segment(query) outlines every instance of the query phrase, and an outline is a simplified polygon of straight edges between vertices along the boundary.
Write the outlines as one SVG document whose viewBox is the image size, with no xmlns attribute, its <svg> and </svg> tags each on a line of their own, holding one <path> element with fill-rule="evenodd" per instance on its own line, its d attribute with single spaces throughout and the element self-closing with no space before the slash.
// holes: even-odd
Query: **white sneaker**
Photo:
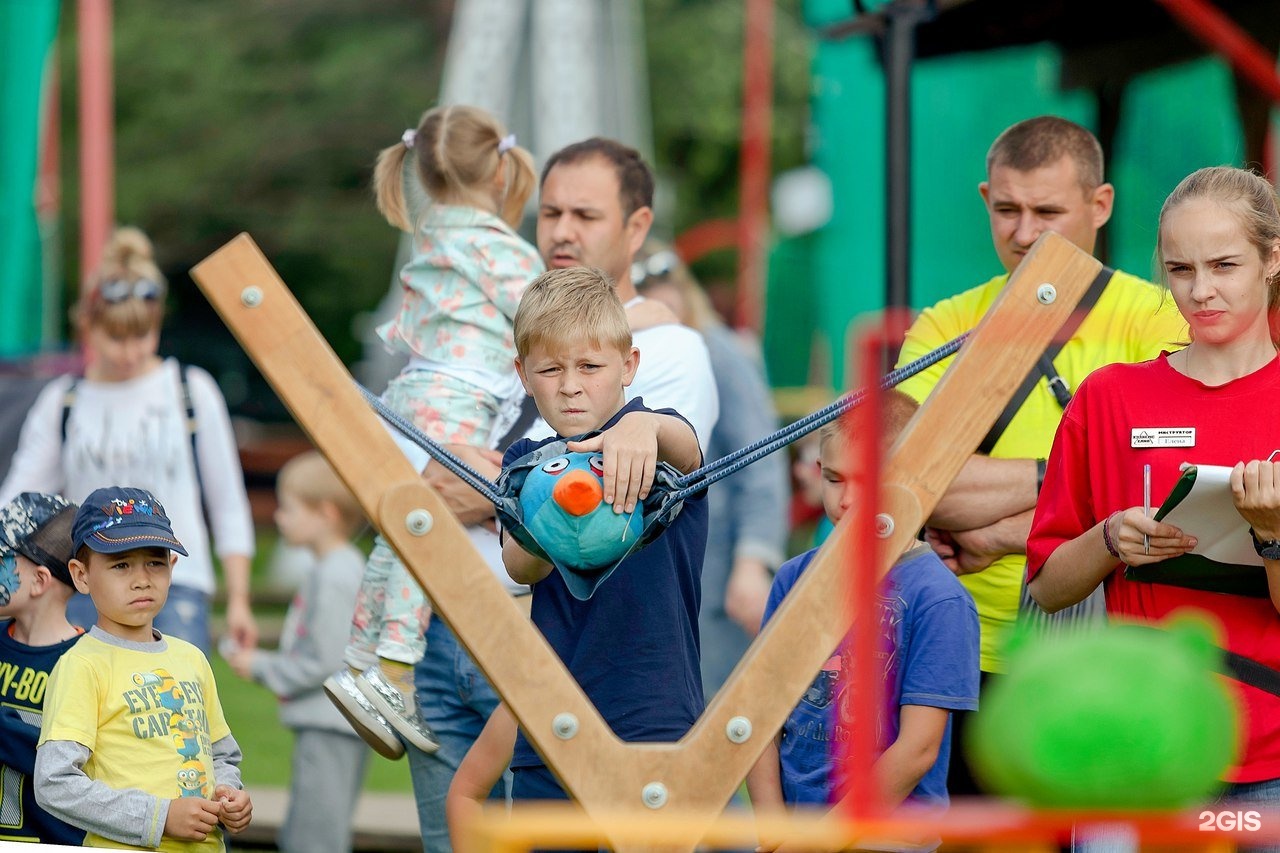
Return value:
<svg viewBox="0 0 1280 853">
<path fill-rule="evenodd" d="M 356 680 L 346 667 L 323 681 L 323 688 L 330 699 L 351 725 L 358 735 L 378 754 L 392 760 L 403 758 L 405 747 L 386 718 L 379 713 L 357 686 Z"/>
<path fill-rule="evenodd" d="M 406 709 L 403 695 L 386 678 L 379 667 L 374 665 L 352 680 L 356 687 L 392 728 L 411 744 L 423 752 L 429 754 L 436 752 L 440 745 L 433 732 L 414 707 L 411 711 Z"/>
</svg>

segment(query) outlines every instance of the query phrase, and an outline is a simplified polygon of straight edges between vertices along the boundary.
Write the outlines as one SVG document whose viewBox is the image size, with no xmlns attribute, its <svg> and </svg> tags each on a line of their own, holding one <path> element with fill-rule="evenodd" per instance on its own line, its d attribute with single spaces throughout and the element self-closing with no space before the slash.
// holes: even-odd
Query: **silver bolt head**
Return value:
<svg viewBox="0 0 1280 853">
<path fill-rule="evenodd" d="M 875 516 L 875 535 L 881 539 L 887 539 L 892 535 L 895 529 L 895 522 L 892 516 L 886 513 L 880 513 Z"/>
<path fill-rule="evenodd" d="M 663 807 L 666 803 L 668 799 L 668 794 L 666 786 L 659 782 L 652 782 L 645 785 L 642 791 L 642 799 L 645 805 L 652 809 L 658 809 Z"/>
<path fill-rule="evenodd" d="M 741 744 L 750 739 L 752 732 L 752 725 L 749 719 L 744 716 L 735 716 L 729 720 L 726 726 L 726 736 L 732 743 Z"/>
<path fill-rule="evenodd" d="M 432 529 L 434 522 L 432 515 L 425 509 L 420 508 L 410 511 L 406 516 L 406 527 L 411 534 L 415 536 L 423 536 Z"/>
<path fill-rule="evenodd" d="M 1044 305 L 1049 305 L 1056 301 L 1057 292 L 1055 286 L 1050 283 L 1043 283 L 1037 288 L 1036 295 L 1038 301 Z"/>
<path fill-rule="evenodd" d="M 575 736 L 578 731 L 579 725 L 577 718 L 571 713 L 563 712 L 558 714 L 553 718 L 552 725 L 554 734 L 560 739 L 567 740 Z"/>
<path fill-rule="evenodd" d="M 258 286 L 250 285 L 243 289 L 240 296 L 242 304 L 246 307 L 251 308 L 257 307 L 263 302 L 264 296 L 262 289 Z"/>
</svg>

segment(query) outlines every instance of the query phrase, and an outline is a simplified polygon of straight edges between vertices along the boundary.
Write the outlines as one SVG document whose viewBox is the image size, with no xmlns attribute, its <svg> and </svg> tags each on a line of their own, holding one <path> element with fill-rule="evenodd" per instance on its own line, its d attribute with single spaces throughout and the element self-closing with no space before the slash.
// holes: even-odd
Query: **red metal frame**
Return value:
<svg viewBox="0 0 1280 853">
<path fill-rule="evenodd" d="M 736 325 L 758 331 L 761 327 L 765 268 L 765 241 L 768 230 L 768 198 L 771 152 L 773 38 L 775 13 L 774 0 L 746 0 L 744 19 L 744 72 L 740 162 L 740 194 L 737 242 L 738 251 Z"/>
<path fill-rule="evenodd" d="M 60 112 L 58 106 L 60 102 L 60 78 L 56 61 L 57 49 L 56 44 L 51 50 L 51 58 L 47 65 L 46 84 L 41 106 L 43 127 L 40 137 L 41 154 L 39 158 L 37 186 L 35 204 L 37 215 L 42 219 L 51 219 L 58 213 L 61 203 L 60 166 Z"/>
<path fill-rule="evenodd" d="M 1228 60 L 1238 74 L 1274 102 L 1280 102 L 1280 77 L 1276 70 L 1276 58 L 1230 18 L 1208 0 L 1156 0 L 1166 11 L 1191 34 Z"/>
<path fill-rule="evenodd" d="M 847 446 L 860 474 L 857 497 L 851 502 L 855 516 L 847 557 L 849 605 L 847 609 L 851 624 L 853 705 L 854 725 L 845 755 L 844 774 L 836 779 L 846 818 L 855 822 L 893 820 L 874 771 L 879 745 L 876 738 L 885 687 L 876 660 L 879 627 L 876 620 L 870 617 L 881 579 L 877 572 L 883 557 L 884 541 L 878 533 L 885 446 L 882 413 L 884 409 L 881 385 L 885 354 L 899 344 L 912 318 L 907 310 L 891 310 L 855 335 L 848 375 L 858 377 L 860 387 L 868 391 L 862 402 L 843 417 L 849 418 L 847 434 L 853 437 Z M 855 611 L 855 603 L 862 602 L 861 612 Z"/>
<path fill-rule="evenodd" d="M 880 391 L 880 349 L 887 336 L 882 326 L 860 336 L 855 352 L 858 364 L 851 366 L 850 375 L 860 376 L 860 386 L 871 390 L 861 404 L 843 417 L 849 419 L 850 446 L 860 474 L 857 497 L 852 504 L 855 514 L 848 558 L 851 568 L 849 615 L 855 602 L 863 603 L 859 618 L 852 618 L 852 651 L 853 727 L 849 743 L 848 777 L 841 782 L 848 818 L 857 821 L 888 817 L 888 809 L 874 771 L 877 749 L 878 716 L 883 705 L 884 686 L 876 662 L 878 620 L 868 617 L 874 612 L 883 544 L 876 534 L 876 510 L 882 503 L 880 496 L 882 460 L 882 395 Z"/>
<path fill-rule="evenodd" d="M 677 235 L 672 243 L 677 254 L 686 264 L 690 264 L 716 251 L 734 248 L 739 234 L 738 219 L 711 219 L 694 225 Z"/>
<path fill-rule="evenodd" d="M 1239 75 L 1275 103 L 1280 103 L 1280 76 L 1276 69 L 1276 58 L 1236 23 L 1207 0 L 1157 0 L 1174 19 L 1192 35 L 1226 58 Z M 1272 133 L 1268 131 L 1262 166 L 1266 175 L 1274 175 L 1276 167 Z"/>
<path fill-rule="evenodd" d="M 79 45 L 81 224 L 81 286 L 87 281 L 90 271 L 97 266 L 114 224 L 114 150 L 112 36 L 112 0 L 78 0 Z"/>
</svg>

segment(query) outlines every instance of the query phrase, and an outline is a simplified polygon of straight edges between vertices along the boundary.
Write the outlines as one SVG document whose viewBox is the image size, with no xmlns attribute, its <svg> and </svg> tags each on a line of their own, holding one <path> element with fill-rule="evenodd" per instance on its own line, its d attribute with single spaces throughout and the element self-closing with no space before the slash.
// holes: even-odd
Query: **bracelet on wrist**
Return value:
<svg viewBox="0 0 1280 853">
<path fill-rule="evenodd" d="M 1036 491 L 1038 496 L 1042 488 L 1045 477 L 1047 467 L 1047 463 L 1046 459 L 1040 458 L 1036 460 Z"/>
<path fill-rule="evenodd" d="M 1122 558 L 1117 548 L 1110 535 L 1110 525 L 1111 521 L 1116 515 L 1120 514 L 1120 511 L 1116 511 L 1109 516 L 1104 523 L 1102 529 L 1102 534 L 1105 547 L 1109 554 L 1118 560 Z"/>
</svg>

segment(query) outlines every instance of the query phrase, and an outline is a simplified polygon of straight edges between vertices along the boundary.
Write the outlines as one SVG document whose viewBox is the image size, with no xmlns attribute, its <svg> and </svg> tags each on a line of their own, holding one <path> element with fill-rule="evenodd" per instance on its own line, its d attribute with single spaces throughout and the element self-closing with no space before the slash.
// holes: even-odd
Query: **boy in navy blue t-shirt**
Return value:
<svg viewBox="0 0 1280 853">
<path fill-rule="evenodd" d="M 72 547 L 71 529 L 77 507 L 59 496 L 25 491 L 0 509 L 0 779 L 4 782 L 0 794 L 0 841 L 38 842 L 47 844 L 80 845 L 86 833 L 46 812 L 35 800 L 34 767 L 43 711 L 43 702 L 49 675 L 59 658 L 78 641 L 83 632 L 66 619 L 67 603 L 75 591 L 68 566 Z"/>
<path fill-rule="evenodd" d="M 515 581 L 533 585 L 532 619 L 617 736 L 625 741 L 677 742 L 703 712 L 698 631 L 701 568 L 707 531 L 706 503 L 700 496 L 689 499 L 671 526 L 651 544 L 627 557 L 587 601 L 574 597 L 552 564 L 529 553 L 511 536 L 504 537 L 503 560 Z M 575 267 L 543 273 L 525 292 L 515 318 L 516 368 L 540 413 L 561 439 L 601 430 L 589 440 L 568 443 L 570 451 L 597 452 L 603 456 L 603 500 L 619 512 L 631 513 L 649 492 L 658 460 L 686 473 L 702 463 L 698 442 L 689 422 L 672 410 L 649 411 L 640 399 L 625 401 L 625 388 L 634 376 L 640 355 L 633 345 L 624 309 L 607 277 L 595 269 Z M 521 732 L 512 742 L 513 722 L 501 705 L 459 769 L 450 792 L 451 825 L 456 813 L 486 796 L 510 757 L 514 778 L 513 796 L 519 799 L 565 798 L 565 793 Z M 505 453 L 504 466 L 557 438 L 518 441 Z"/>
<path fill-rule="evenodd" d="M 976 710 L 979 684 L 979 631 L 976 609 L 969 594 L 929 547 L 918 542 L 902 554 L 879 585 L 874 614 L 880 631 L 876 658 L 884 689 L 877 727 L 880 734 L 875 772 L 890 808 L 906 802 L 945 807 L 948 802 L 946 786 L 952 710 Z M 825 805 L 834 803 L 834 772 L 853 725 L 849 706 L 850 648 L 843 642 L 824 666 L 747 778 L 753 806 L 759 810 L 798 804 Z M 855 471 L 843 419 L 822 431 L 820 456 L 824 510 L 837 523 L 855 498 Z M 816 548 L 785 563 L 775 577 L 764 615 L 765 624 L 812 562 Z M 916 403 L 898 392 L 888 392 L 884 401 L 884 438 L 886 448 L 915 413 Z M 761 850 L 773 850 L 781 839 L 762 840 Z"/>
</svg>

